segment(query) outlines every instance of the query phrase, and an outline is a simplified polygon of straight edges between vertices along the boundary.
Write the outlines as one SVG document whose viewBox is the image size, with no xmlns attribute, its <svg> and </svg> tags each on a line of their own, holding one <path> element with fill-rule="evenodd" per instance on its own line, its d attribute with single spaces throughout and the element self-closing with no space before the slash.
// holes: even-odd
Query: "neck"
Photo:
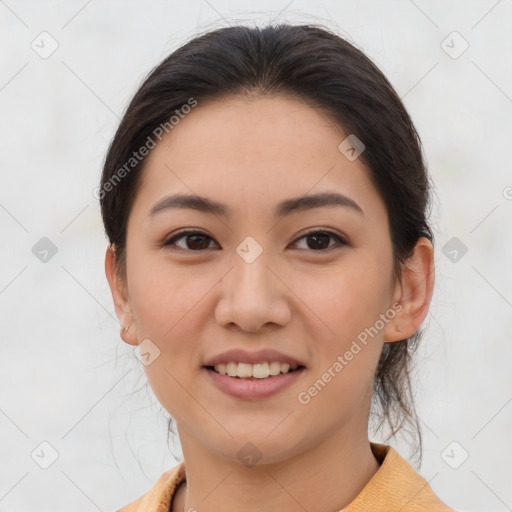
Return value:
<svg viewBox="0 0 512 512">
<path fill-rule="evenodd" d="M 172 511 L 199 510 L 203 512 L 235 511 L 254 512 L 264 510 L 279 510 L 283 512 L 303 512 L 307 510 L 340 510 L 352 502 L 381 466 L 374 456 L 366 433 L 358 439 L 339 432 L 295 456 L 282 461 L 263 465 L 245 466 L 238 461 L 220 457 L 210 451 L 180 430 L 180 436 L 186 467 L 186 481 L 175 497 Z"/>
</svg>

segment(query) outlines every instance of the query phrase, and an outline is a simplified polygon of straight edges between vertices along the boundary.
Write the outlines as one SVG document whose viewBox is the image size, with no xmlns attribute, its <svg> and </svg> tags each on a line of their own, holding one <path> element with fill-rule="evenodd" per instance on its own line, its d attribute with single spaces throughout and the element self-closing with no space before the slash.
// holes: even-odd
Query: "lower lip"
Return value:
<svg viewBox="0 0 512 512">
<path fill-rule="evenodd" d="M 234 397 L 244 399 L 255 399 L 266 398 L 276 394 L 287 387 L 293 384 L 303 374 L 306 369 L 302 368 L 295 371 L 263 379 L 250 379 L 231 377 L 227 375 L 223 375 L 207 368 L 203 367 L 217 387 L 222 391 Z"/>
</svg>

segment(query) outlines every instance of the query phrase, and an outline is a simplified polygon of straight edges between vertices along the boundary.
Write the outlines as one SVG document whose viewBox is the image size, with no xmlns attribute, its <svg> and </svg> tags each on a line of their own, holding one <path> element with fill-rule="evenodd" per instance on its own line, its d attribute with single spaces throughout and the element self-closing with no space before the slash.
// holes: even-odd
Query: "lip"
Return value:
<svg viewBox="0 0 512 512">
<path fill-rule="evenodd" d="M 238 398 L 246 400 L 254 400 L 266 398 L 276 394 L 290 386 L 299 379 L 306 370 L 306 368 L 301 368 L 291 372 L 274 376 L 264 379 L 231 377 L 217 373 L 213 370 L 208 368 L 203 368 L 217 388 L 229 395 Z"/>
<path fill-rule="evenodd" d="M 207 360 L 203 365 L 204 367 L 209 366 L 214 366 L 218 364 L 226 364 L 230 362 L 254 364 L 259 363 L 276 361 L 282 363 L 288 363 L 291 367 L 298 366 L 306 366 L 305 363 L 297 359 L 272 349 L 264 349 L 252 352 L 241 349 L 232 349 L 217 355 Z"/>
</svg>

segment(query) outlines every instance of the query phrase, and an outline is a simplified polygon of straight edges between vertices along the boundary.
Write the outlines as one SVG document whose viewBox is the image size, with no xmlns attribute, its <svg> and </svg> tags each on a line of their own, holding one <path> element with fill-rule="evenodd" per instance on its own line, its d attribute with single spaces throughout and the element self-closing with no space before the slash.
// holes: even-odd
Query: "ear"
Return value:
<svg viewBox="0 0 512 512">
<path fill-rule="evenodd" d="M 434 271 L 434 250 L 431 241 L 422 236 L 417 242 L 412 256 L 403 263 L 401 279 L 397 279 L 393 299 L 393 304 L 400 303 L 401 309 L 396 314 L 392 321 L 387 324 L 384 333 L 384 341 L 391 342 L 405 339 L 415 334 L 420 327 L 428 312 L 433 291 L 435 278 Z"/>
<path fill-rule="evenodd" d="M 105 263 L 105 269 L 106 275 L 111 291 L 116 313 L 121 325 L 120 330 L 120 336 L 125 342 L 131 345 L 138 345 L 138 341 L 136 333 L 136 328 L 132 312 L 131 305 L 128 299 L 128 293 L 126 285 L 116 271 L 115 262 L 116 257 L 115 250 L 115 246 L 109 245 L 106 250 Z"/>
</svg>

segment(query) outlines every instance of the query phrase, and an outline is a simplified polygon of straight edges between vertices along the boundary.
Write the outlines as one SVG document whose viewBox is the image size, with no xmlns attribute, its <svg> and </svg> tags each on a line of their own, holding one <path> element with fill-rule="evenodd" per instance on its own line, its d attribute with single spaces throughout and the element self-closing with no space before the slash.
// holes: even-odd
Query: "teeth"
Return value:
<svg viewBox="0 0 512 512">
<path fill-rule="evenodd" d="M 227 375 L 233 377 L 248 378 L 252 377 L 260 379 L 268 378 L 270 376 L 275 376 L 281 373 L 286 373 L 297 368 L 297 366 L 292 367 L 287 363 L 282 363 L 276 361 L 272 362 L 266 362 L 254 364 L 230 362 L 226 364 L 219 364 L 214 366 L 215 371 L 223 375 Z"/>
</svg>

